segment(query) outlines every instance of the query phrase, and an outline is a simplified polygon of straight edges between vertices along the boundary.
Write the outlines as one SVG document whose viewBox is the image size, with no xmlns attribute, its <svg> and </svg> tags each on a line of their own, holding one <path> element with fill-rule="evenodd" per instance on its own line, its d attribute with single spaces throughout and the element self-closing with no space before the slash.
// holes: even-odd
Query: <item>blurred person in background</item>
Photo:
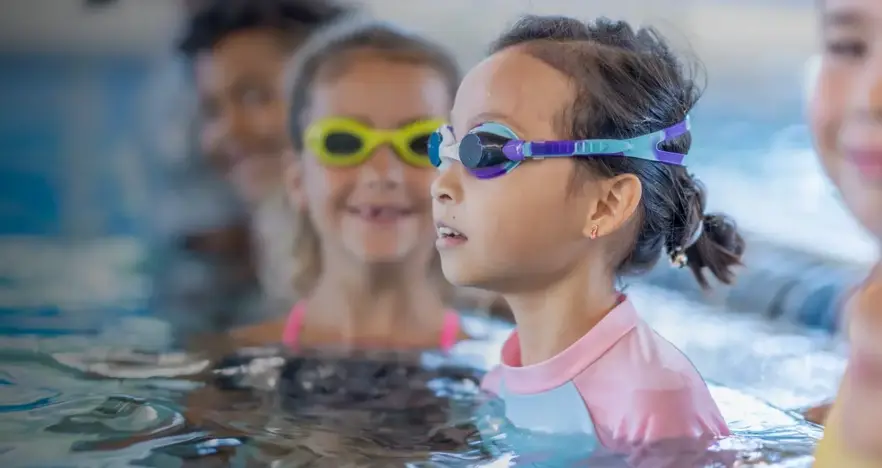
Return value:
<svg viewBox="0 0 882 468">
<path fill-rule="evenodd" d="M 464 336 L 457 313 L 450 309 L 452 290 L 441 274 L 434 244 L 436 236 L 432 220 L 429 187 L 436 174 L 428 155 L 429 137 L 446 122 L 459 81 L 459 72 L 455 59 L 441 47 L 417 35 L 382 22 L 355 20 L 326 28 L 309 40 L 292 66 L 290 128 L 294 156 L 286 162 L 287 188 L 295 215 L 294 271 L 297 294 L 301 299 L 288 318 L 243 330 L 236 335 L 251 345 L 283 341 L 289 348 L 353 345 L 359 348 L 448 350 Z"/>
<path fill-rule="evenodd" d="M 281 158 L 290 148 L 287 131 L 288 102 L 283 85 L 285 65 L 310 33 L 340 17 L 346 10 L 325 1 L 313 0 L 216 0 L 201 7 L 191 18 L 180 48 L 191 61 L 199 99 L 200 149 L 214 168 L 228 179 L 241 199 L 252 208 L 278 192 L 281 182 Z"/>
<path fill-rule="evenodd" d="M 381 21 L 354 19 L 327 27 L 307 41 L 290 67 L 290 132 L 293 154 L 284 160 L 286 188 L 294 220 L 293 254 L 286 258 L 294 267 L 294 285 L 299 301 L 292 309 L 289 316 L 242 328 L 214 340 L 221 343 L 231 337 L 235 346 L 259 346 L 281 342 L 299 354 L 288 359 L 286 375 L 277 380 L 287 404 L 286 417 L 334 394 L 349 407 L 358 400 L 344 400 L 349 391 L 367 386 L 371 394 L 399 389 L 412 393 L 414 380 L 391 381 L 383 376 L 413 376 L 412 352 L 399 355 L 398 351 L 448 350 L 468 336 L 452 303 L 453 290 L 442 276 L 434 243 L 436 235 L 432 219 L 429 187 L 437 172 L 428 158 L 428 138 L 447 120 L 460 76 L 455 60 L 446 50 L 416 34 Z M 188 398 L 188 418 L 198 422 L 228 395 L 208 385 Z M 346 451 L 337 430 L 319 443 L 333 451 Z M 338 360 L 327 352 L 341 350 L 348 359 L 352 350 L 360 358 Z M 314 373 L 317 358 L 323 372 Z M 447 413 L 429 412 L 434 419 Z M 422 427 L 412 434 L 426 434 Z"/>
<path fill-rule="evenodd" d="M 822 55 L 809 107 L 809 119 L 817 152 L 824 170 L 839 191 L 846 206 L 878 244 L 882 246 L 882 3 L 877 0 L 825 0 L 819 3 L 821 10 Z M 851 344 L 849 362 L 835 403 L 812 409 L 807 415 L 808 419 L 827 424 L 824 438 L 819 446 L 816 467 L 839 466 L 882 466 L 882 380 L 882 347 L 879 340 L 882 330 L 882 266 L 878 260 L 865 282 L 857 288 L 845 307 L 844 315 Z"/>
<path fill-rule="evenodd" d="M 197 146 L 205 164 L 218 176 L 229 183 L 234 199 L 208 201 L 222 206 L 202 208 L 227 212 L 207 228 L 205 223 L 180 235 L 178 257 L 187 258 L 161 271 L 157 288 L 162 313 L 168 316 L 180 340 L 197 333 L 219 332 L 286 312 L 294 300 L 290 271 L 293 222 L 282 189 L 282 158 L 290 149 L 287 128 L 288 100 L 283 86 L 285 65 L 310 34 L 348 13 L 347 9 L 325 0 L 185 0 L 188 18 L 179 48 L 188 61 L 198 99 Z"/>
</svg>

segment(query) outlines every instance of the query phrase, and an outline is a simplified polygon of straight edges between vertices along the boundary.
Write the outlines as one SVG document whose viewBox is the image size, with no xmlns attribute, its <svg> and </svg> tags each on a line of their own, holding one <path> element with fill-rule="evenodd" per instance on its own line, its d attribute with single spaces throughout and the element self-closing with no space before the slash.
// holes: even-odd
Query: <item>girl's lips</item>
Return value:
<svg viewBox="0 0 882 468">
<path fill-rule="evenodd" d="M 380 206 L 368 205 L 370 206 L 349 207 L 345 208 L 347 213 L 368 222 L 381 224 L 394 223 L 413 214 L 413 210 L 398 207 L 388 206 Z"/>
<path fill-rule="evenodd" d="M 882 179 L 882 149 L 851 149 L 846 152 L 846 156 L 860 171 L 862 175 L 875 179 Z"/>
<path fill-rule="evenodd" d="M 461 237 L 439 237 L 436 241 L 436 249 L 446 249 L 456 247 L 464 244 L 467 242 L 467 238 Z"/>
<path fill-rule="evenodd" d="M 467 242 L 468 238 L 459 231 L 441 222 L 436 222 L 436 230 L 437 234 L 436 247 L 439 249 L 449 248 L 461 245 Z"/>
</svg>

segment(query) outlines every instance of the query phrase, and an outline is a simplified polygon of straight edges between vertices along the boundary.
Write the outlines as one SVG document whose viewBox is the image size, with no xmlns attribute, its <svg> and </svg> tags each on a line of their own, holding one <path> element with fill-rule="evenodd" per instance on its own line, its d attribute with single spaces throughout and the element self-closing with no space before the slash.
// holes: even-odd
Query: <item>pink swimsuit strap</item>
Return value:
<svg viewBox="0 0 882 468">
<path fill-rule="evenodd" d="M 283 333 L 282 340 L 285 345 L 291 348 L 297 348 L 300 332 L 302 328 L 306 310 L 306 305 L 303 301 L 294 305 L 289 315 Z M 445 311 L 439 342 L 440 351 L 447 352 L 458 342 L 460 331 L 460 317 L 458 313 L 452 310 Z"/>
</svg>

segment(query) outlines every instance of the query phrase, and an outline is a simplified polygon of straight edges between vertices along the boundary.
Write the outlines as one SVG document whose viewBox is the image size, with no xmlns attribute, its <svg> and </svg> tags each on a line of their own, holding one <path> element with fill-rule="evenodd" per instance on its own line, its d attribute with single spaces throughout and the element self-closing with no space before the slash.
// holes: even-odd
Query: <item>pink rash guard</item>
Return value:
<svg viewBox="0 0 882 468">
<path fill-rule="evenodd" d="M 705 383 L 690 361 L 675 347 L 655 332 L 640 318 L 631 302 L 624 296 L 622 301 L 589 332 L 561 353 L 544 362 L 529 366 L 522 366 L 517 329 L 512 333 L 503 346 L 501 356 L 502 363 L 486 375 L 481 387 L 496 394 L 504 401 L 506 418 L 516 427 L 542 433 L 585 435 L 607 450 L 625 452 L 634 447 L 666 440 L 729 435 L 728 428 Z"/>
</svg>

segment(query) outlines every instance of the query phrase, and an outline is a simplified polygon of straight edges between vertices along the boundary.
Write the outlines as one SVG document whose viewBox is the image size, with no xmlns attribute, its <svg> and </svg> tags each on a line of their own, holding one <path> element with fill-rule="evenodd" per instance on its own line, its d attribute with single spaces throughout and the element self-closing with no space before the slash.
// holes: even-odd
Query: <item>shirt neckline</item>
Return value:
<svg viewBox="0 0 882 468">
<path fill-rule="evenodd" d="M 530 394 L 543 392 L 557 387 L 571 380 L 596 361 L 637 325 L 639 318 L 633 305 L 626 297 L 583 336 L 560 353 L 545 361 L 533 365 L 523 366 L 517 328 L 513 331 L 502 347 L 500 367 L 504 388 L 518 394 Z"/>
</svg>

